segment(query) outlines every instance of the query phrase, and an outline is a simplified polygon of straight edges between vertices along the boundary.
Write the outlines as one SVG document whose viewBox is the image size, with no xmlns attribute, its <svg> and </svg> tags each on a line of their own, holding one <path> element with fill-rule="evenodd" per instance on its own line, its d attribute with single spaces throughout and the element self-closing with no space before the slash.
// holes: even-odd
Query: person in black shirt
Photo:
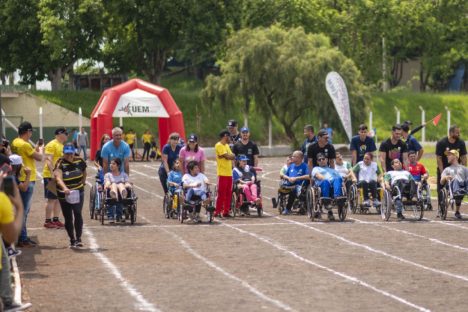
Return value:
<svg viewBox="0 0 468 312">
<path fill-rule="evenodd" d="M 460 128 L 456 125 L 454 125 L 449 128 L 449 136 L 445 137 L 438 141 L 436 145 L 437 167 L 437 184 L 438 202 L 440 202 L 440 192 L 441 186 L 440 184 L 441 174 L 446 167 L 450 166 L 449 161 L 448 163 L 447 155 L 450 150 L 454 150 L 458 151 L 459 155 L 458 163 L 462 164 L 463 166 L 467 166 L 467 151 L 465 143 L 460 137 Z"/>
<path fill-rule="evenodd" d="M 240 140 L 234 144 L 232 152 L 237 156 L 242 155 L 246 155 L 248 159 L 247 164 L 252 167 L 258 167 L 258 159 L 259 151 L 258 147 L 254 142 L 250 140 L 250 133 L 248 127 L 243 127 L 241 130 L 241 140 Z"/>
<path fill-rule="evenodd" d="M 392 136 L 381 144 L 379 149 L 380 153 L 380 162 L 383 172 L 392 171 L 392 161 L 398 158 L 403 165 L 403 167 L 407 167 L 408 161 L 408 154 L 407 147 L 406 143 L 401 140 L 402 132 L 401 125 L 397 124 L 392 127 Z"/>
<path fill-rule="evenodd" d="M 318 133 L 318 137 L 317 142 L 310 144 L 307 150 L 308 164 L 309 171 L 311 172 L 313 167 L 318 166 L 317 154 L 322 153 L 328 160 L 328 165 L 331 169 L 335 167 L 335 161 L 336 155 L 334 146 L 328 142 L 328 135 L 327 131 L 322 129 Z"/>
<path fill-rule="evenodd" d="M 230 143 L 229 145 L 231 149 L 232 150 L 235 143 L 237 143 L 241 138 L 241 136 L 239 132 L 238 133 L 237 121 L 232 119 L 228 121 L 228 123 L 227 128 L 230 134 Z"/>
<path fill-rule="evenodd" d="M 301 152 L 302 152 L 304 156 L 303 158 L 303 162 L 307 164 L 308 162 L 307 152 L 309 145 L 310 145 L 318 140 L 314 133 L 314 127 L 311 125 L 305 125 L 304 128 L 304 135 L 306 138 L 303 143 L 301 147 Z"/>
</svg>

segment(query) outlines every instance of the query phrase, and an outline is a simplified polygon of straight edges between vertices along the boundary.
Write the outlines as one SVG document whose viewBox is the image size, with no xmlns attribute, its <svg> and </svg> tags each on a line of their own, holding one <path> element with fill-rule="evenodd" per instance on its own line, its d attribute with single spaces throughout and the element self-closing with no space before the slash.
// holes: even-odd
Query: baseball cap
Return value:
<svg viewBox="0 0 468 312">
<path fill-rule="evenodd" d="M 188 138 L 188 142 L 197 142 L 198 140 L 198 138 L 196 134 L 190 134 Z"/>
<path fill-rule="evenodd" d="M 239 155 L 238 158 L 239 161 L 247 161 L 250 159 L 245 155 Z"/>
<path fill-rule="evenodd" d="M 72 143 L 68 143 L 64 146 L 63 151 L 63 153 L 66 154 L 74 154 L 75 152 L 75 148 Z"/>
<path fill-rule="evenodd" d="M 8 156 L 4 155 L 5 154 L 0 154 L 0 166 L 4 165 L 5 164 L 11 164 L 11 162 Z"/>
<path fill-rule="evenodd" d="M 22 165 L 23 161 L 22 162 L 22 157 L 16 154 L 13 154 L 9 156 L 9 158 L 12 166 L 13 165 Z"/>
<path fill-rule="evenodd" d="M 24 133 L 28 131 L 32 131 L 33 129 L 33 128 L 30 122 L 26 121 L 23 121 L 18 127 L 18 131 L 20 134 Z"/>
<path fill-rule="evenodd" d="M 325 158 L 326 158 L 325 154 L 321 153 L 318 153 L 316 157 L 316 159 Z"/>
<path fill-rule="evenodd" d="M 232 119 L 228 121 L 228 127 L 236 127 L 237 125 L 237 121 Z"/>
<path fill-rule="evenodd" d="M 458 158 L 459 158 L 459 152 L 457 150 L 453 149 L 451 150 L 449 150 L 448 153 L 452 154 Z"/>
<path fill-rule="evenodd" d="M 320 137 L 325 136 L 323 135 L 328 135 L 328 132 L 325 130 L 323 129 L 319 131 L 317 135 Z"/>
<path fill-rule="evenodd" d="M 67 128 L 61 127 L 57 128 L 55 131 L 55 135 L 65 134 L 68 135 L 68 133 L 66 129 Z"/>
<path fill-rule="evenodd" d="M 249 128 L 245 127 L 241 128 L 240 132 L 242 133 L 245 132 L 249 132 Z"/>
<path fill-rule="evenodd" d="M 229 131 L 225 130 L 223 130 L 219 133 L 219 137 L 222 138 L 227 136 L 231 136 L 230 135 Z"/>
</svg>

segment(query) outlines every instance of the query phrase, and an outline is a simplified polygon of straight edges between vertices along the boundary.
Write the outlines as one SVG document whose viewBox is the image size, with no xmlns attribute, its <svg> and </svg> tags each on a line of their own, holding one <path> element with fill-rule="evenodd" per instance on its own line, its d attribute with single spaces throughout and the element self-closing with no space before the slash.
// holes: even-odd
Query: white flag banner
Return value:
<svg viewBox="0 0 468 312">
<path fill-rule="evenodd" d="M 344 128 L 348 137 L 349 141 L 351 141 L 352 135 L 352 128 L 349 101 L 347 89 L 343 79 L 337 72 L 329 72 L 326 77 L 326 89 L 332 99 L 333 102 L 341 121 Z"/>
</svg>

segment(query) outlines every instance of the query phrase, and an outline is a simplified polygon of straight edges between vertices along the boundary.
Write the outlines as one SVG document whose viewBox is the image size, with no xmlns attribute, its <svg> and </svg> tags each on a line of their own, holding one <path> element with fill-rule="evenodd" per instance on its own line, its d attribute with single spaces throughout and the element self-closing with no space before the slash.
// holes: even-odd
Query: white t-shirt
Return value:
<svg viewBox="0 0 468 312">
<path fill-rule="evenodd" d="M 205 181 L 207 181 L 208 180 L 206 176 L 204 174 L 200 173 L 198 175 L 194 176 L 193 176 L 189 174 L 184 174 L 184 177 L 183 175 L 182 180 L 183 184 L 195 184 L 200 183 L 202 184 L 198 187 L 194 187 L 193 189 L 195 190 L 199 190 L 206 191 L 206 185 Z"/>
<path fill-rule="evenodd" d="M 441 177 L 445 177 L 450 176 L 459 181 L 459 182 L 463 182 L 468 180 L 468 168 L 463 166 L 463 165 L 458 164 L 456 165 L 451 165 L 443 170 Z"/>
<path fill-rule="evenodd" d="M 399 180 L 403 180 L 408 181 L 413 179 L 411 173 L 405 170 L 391 170 L 393 171 L 388 171 L 385 175 L 385 180 L 387 181 L 391 181 L 391 183 L 393 186 L 395 182 Z"/>
<path fill-rule="evenodd" d="M 380 172 L 380 171 L 376 162 L 371 162 L 369 166 L 368 166 L 363 162 L 365 161 L 360 161 L 354 168 L 354 172 L 358 175 L 359 181 L 364 181 L 368 182 L 373 181 L 377 181 L 377 177 Z"/>
<path fill-rule="evenodd" d="M 105 174 L 104 179 L 105 181 L 109 181 L 112 183 L 123 183 L 128 182 L 129 178 L 127 174 L 125 172 L 121 172 L 120 174 L 116 176 L 114 175 L 110 172 L 109 172 Z"/>
<path fill-rule="evenodd" d="M 342 165 L 338 165 L 335 160 L 335 170 L 337 170 L 342 178 L 345 178 L 349 174 L 351 167 L 350 163 L 344 160 Z"/>
</svg>

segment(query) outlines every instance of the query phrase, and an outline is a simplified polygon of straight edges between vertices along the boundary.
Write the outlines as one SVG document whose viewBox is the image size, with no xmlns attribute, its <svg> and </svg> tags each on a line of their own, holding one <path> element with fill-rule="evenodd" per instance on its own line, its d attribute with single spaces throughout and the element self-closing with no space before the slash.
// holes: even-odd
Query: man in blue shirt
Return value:
<svg viewBox="0 0 468 312">
<path fill-rule="evenodd" d="M 413 137 L 410 133 L 409 124 L 405 123 L 401 126 L 402 130 L 402 136 L 406 143 L 408 152 L 409 151 L 415 151 L 417 155 L 417 157 L 416 161 L 419 161 L 424 153 L 424 149 L 423 148 L 420 144 L 417 139 Z"/>
<path fill-rule="evenodd" d="M 317 141 L 317 139 L 314 133 L 314 127 L 311 125 L 305 125 L 304 128 L 304 135 L 306 138 L 301 147 L 301 151 L 303 154 L 303 162 L 307 164 L 308 162 L 307 152 L 309 145 Z"/>
<path fill-rule="evenodd" d="M 365 153 L 369 152 L 373 152 L 377 150 L 374 140 L 368 136 L 368 126 L 362 123 L 359 127 L 358 135 L 352 137 L 350 145 L 350 150 L 352 153 L 352 165 L 354 166 L 359 162 L 363 160 Z"/>
<path fill-rule="evenodd" d="M 310 180 L 308 168 L 307 164 L 303 162 L 303 153 L 300 151 L 294 151 L 291 157 L 293 161 L 287 170 L 283 178 L 288 181 L 286 185 L 290 186 L 295 185 L 295 191 L 290 192 L 286 208 L 283 210 L 282 214 L 289 214 L 295 199 L 300 195 L 304 180 L 306 183 L 304 186 L 308 184 L 307 181 Z"/>
<path fill-rule="evenodd" d="M 103 170 L 104 174 L 110 171 L 109 169 L 109 165 L 112 159 L 116 158 L 120 158 L 122 164 L 120 168 L 120 172 L 125 171 L 130 176 L 129 167 L 129 158 L 131 154 L 131 150 L 128 144 L 122 140 L 122 129 L 118 127 L 112 128 L 112 140 L 108 141 L 101 149 L 101 157 L 103 160 Z"/>
<path fill-rule="evenodd" d="M 331 198 L 330 189 L 333 185 L 333 198 L 337 198 L 342 196 L 342 185 L 343 183 L 342 178 L 338 171 L 332 168 L 328 167 L 327 163 L 328 159 L 324 154 L 319 153 L 317 156 L 317 160 L 319 165 L 313 168 L 311 175 L 317 185 L 321 188 L 322 197 Z M 327 207 L 328 211 L 328 218 L 330 221 L 334 220 L 333 211 Z"/>
</svg>

